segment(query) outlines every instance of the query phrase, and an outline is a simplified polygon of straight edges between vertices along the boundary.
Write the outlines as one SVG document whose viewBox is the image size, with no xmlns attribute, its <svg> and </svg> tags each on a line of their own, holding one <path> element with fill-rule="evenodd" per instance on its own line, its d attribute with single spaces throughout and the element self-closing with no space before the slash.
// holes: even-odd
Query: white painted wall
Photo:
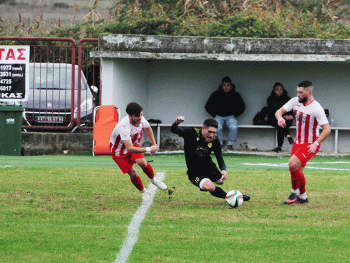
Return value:
<svg viewBox="0 0 350 263">
<path fill-rule="evenodd" d="M 186 123 L 191 124 L 202 123 L 204 119 L 211 116 L 205 111 L 204 106 L 211 93 L 217 90 L 222 78 L 227 75 L 231 78 L 246 104 L 246 111 L 238 118 L 239 124 L 251 124 L 255 114 L 264 106 L 275 82 L 282 82 L 291 97 L 295 96 L 297 84 L 304 80 L 311 80 L 315 85 L 314 96 L 324 108 L 328 108 L 336 126 L 350 127 L 350 120 L 348 111 L 350 107 L 350 91 L 349 87 L 350 65 L 346 63 L 304 62 L 249 62 L 185 60 L 157 60 L 123 59 L 103 59 L 102 81 L 103 85 L 102 98 L 102 105 L 113 104 L 121 109 L 121 117 L 126 116 L 125 109 L 126 105 L 132 101 L 140 103 L 144 108 L 144 116 L 148 119 L 161 119 L 163 123 L 172 123 L 178 115 L 186 116 Z M 350 152 L 350 146 L 343 150 L 343 145 L 349 145 L 349 134 L 344 132 L 338 137 L 347 143 L 339 143 L 339 150 Z M 240 131 L 237 140 L 237 146 L 244 142 L 250 131 Z M 329 151 L 334 151 L 331 137 L 324 144 Z M 252 140 L 251 146 L 256 144 L 256 140 Z M 268 141 L 266 147 L 273 148 Z M 289 147 L 285 141 L 285 147 Z"/>
<path fill-rule="evenodd" d="M 125 110 L 128 102 L 136 102 L 143 106 L 145 113 L 147 112 L 148 106 L 148 81 L 149 77 L 148 64 L 146 60 L 139 60 L 135 61 L 132 59 L 102 59 L 102 88 L 103 86 L 101 102 L 102 105 L 114 105 L 120 109 L 121 117 L 122 119 L 126 114 Z"/>
<path fill-rule="evenodd" d="M 149 77 L 149 104 L 153 104 L 148 113 L 155 118 L 159 118 L 165 123 L 171 123 L 176 115 L 185 115 L 189 123 L 200 123 L 209 116 L 203 107 L 212 92 L 217 90 L 222 78 L 226 75 L 230 77 L 246 103 L 246 111 L 239 118 L 239 124 L 252 124 L 252 120 L 255 114 L 264 106 L 275 82 L 282 82 L 291 97 L 296 96 L 296 87 L 303 80 L 309 79 L 315 84 L 314 96 L 321 104 L 325 108 L 329 109 L 336 125 L 350 127 L 350 120 L 343 110 L 350 108 L 350 91 L 349 87 L 350 65 L 338 63 L 318 63 L 264 62 L 223 62 L 201 61 L 171 61 L 157 60 L 154 64 Z"/>
</svg>

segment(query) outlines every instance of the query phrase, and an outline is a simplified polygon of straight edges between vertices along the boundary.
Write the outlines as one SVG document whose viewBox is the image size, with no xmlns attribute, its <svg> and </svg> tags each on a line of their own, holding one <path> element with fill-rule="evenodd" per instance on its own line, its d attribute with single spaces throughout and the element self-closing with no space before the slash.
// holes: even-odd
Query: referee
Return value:
<svg viewBox="0 0 350 263">
<path fill-rule="evenodd" d="M 185 159 L 188 170 L 187 173 L 188 177 L 192 184 L 200 188 L 201 191 L 209 191 L 212 196 L 225 199 L 227 193 L 222 188 L 215 186 L 213 182 L 217 184 L 222 185 L 227 178 L 228 175 L 226 169 L 226 165 L 223 159 L 221 147 L 220 143 L 216 135 L 218 124 L 214 118 L 209 118 L 204 121 L 202 128 L 196 128 L 178 127 L 179 124 L 185 121 L 184 116 L 178 116 L 170 128 L 171 132 L 179 135 L 179 136 L 184 138 L 184 147 Z M 212 160 L 211 155 L 212 150 L 216 157 L 220 170 Z M 251 197 L 248 195 L 243 195 L 244 201 L 248 201 Z"/>
</svg>

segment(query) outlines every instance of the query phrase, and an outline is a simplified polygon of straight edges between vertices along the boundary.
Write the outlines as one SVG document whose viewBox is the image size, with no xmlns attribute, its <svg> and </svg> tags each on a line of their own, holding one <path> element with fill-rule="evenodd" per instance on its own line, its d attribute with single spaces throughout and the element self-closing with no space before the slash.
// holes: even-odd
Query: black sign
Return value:
<svg viewBox="0 0 350 263">
<path fill-rule="evenodd" d="M 0 64 L 0 100 L 23 100 L 25 97 L 25 82 L 26 64 Z"/>
</svg>

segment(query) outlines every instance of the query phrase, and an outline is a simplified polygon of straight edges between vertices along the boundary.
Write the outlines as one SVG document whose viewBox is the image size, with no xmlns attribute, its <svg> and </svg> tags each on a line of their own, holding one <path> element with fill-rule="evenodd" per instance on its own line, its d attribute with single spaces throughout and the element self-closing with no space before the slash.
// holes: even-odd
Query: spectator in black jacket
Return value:
<svg viewBox="0 0 350 263">
<path fill-rule="evenodd" d="M 245 104 L 242 98 L 239 93 L 235 91 L 235 86 L 229 77 L 224 77 L 220 85 L 218 90 L 213 92 L 209 98 L 205 106 L 206 111 L 214 117 L 217 121 L 219 125 L 217 131 L 217 135 L 222 147 L 223 147 L 223 128 L 226 127 L 229 129 L 229 133 L 228 144 L 227 146 L 228 150 L 233 150 L 233 144 L 236 139 L 238 128 L 237 117 L 242 114 L 245 110 Z"/>
<path fill-rule="evenodd" d="M 290 100 L 288 93 L 284 88 L 284 86 L 278 82 L 274 84 L 273 89 L 270 95 L 267 100 L 268 110 L 268 124 L 272 125 L 272 126 L 276 127 L 277 131 L 277 141 L 278 147 L 272 150 L 277 153 L 281 152 L 284 141 L 284 137 L 286 136 L 290 144 L 293 144 L 294 140 L 290 135 L 289 127 L 292 126 L 293 118 L 293 112 L 288 112 L 282 116 L 286 121 L 287 125 L 283 128 L 278 125 L 275 115 L 276 111 L 281 108 L 284 104 Z"/>
</svg>

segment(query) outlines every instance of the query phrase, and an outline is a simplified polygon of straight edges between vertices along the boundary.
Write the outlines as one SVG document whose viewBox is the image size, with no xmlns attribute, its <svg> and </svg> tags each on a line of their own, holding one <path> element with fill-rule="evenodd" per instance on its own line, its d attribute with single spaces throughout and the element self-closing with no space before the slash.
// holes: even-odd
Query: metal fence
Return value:
<svg viewBox="0 0 350 263">
<path fill-rule="evenodd" d="M 22 121 L 22 128 L 26 130 L 55 131 L 59 130 L 73 132 L 91 130 L 93 129 L 93 113 L 95 106 L 99 105 L 99 93 L 101 89 L 100 80 L 100 61 L 96 59 L 91 59 L 89 55 L 91 51 L 97 48 L 97 39 L 84 39 L 80 40 L 77 47 L 74 40 L 70 38 L 62 38 L 0 37 L 0 45 L 30 45 L 29 87 L 28 101 L 23 101 L 16 104 L 21 104 L 24 109 Z"/>
</svg>

